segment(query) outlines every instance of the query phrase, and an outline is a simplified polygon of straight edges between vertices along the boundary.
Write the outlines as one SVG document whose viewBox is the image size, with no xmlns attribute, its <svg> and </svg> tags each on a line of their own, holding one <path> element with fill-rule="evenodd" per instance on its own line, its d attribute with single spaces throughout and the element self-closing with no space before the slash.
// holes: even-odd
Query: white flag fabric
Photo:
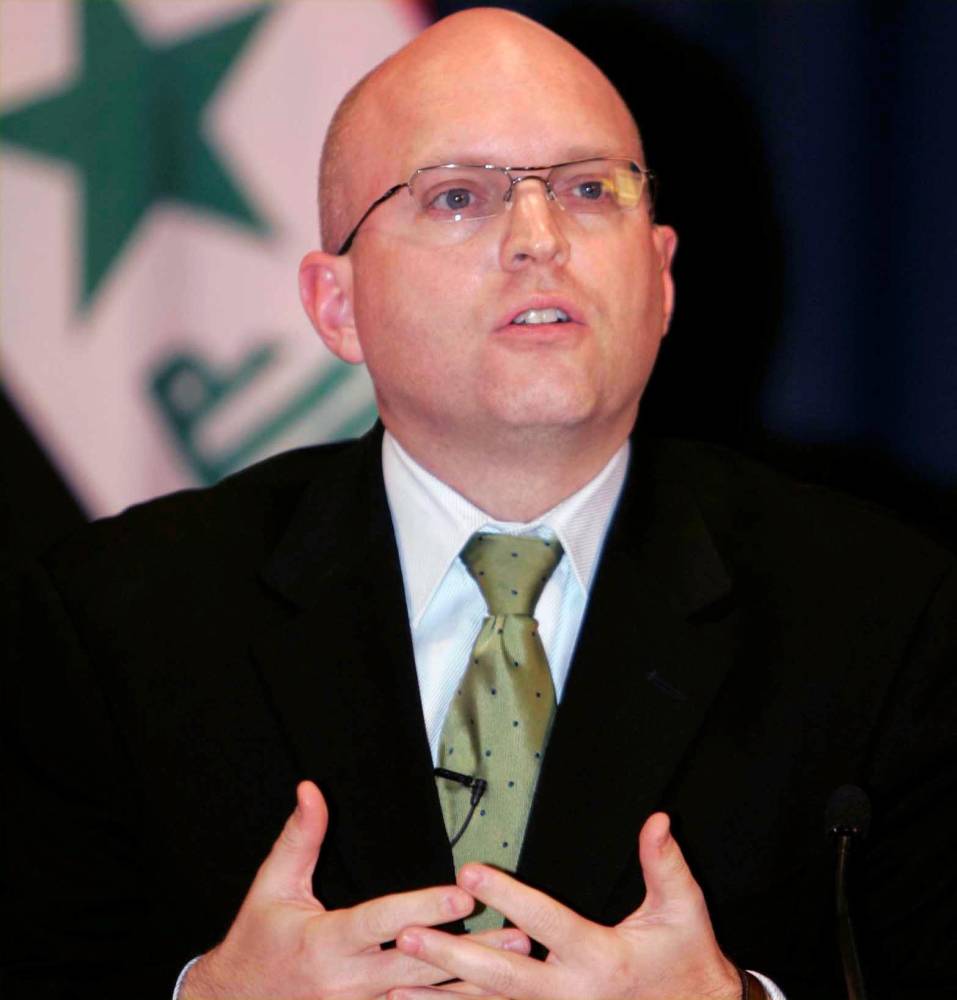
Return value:
<svg viewBox="0 0 957 1000">
<path fill-rule="evenodd" d="M 297 288 L 297 262 L 318 243 L 315 195 L 317 162 L 326 126 L 339 99 L 357 78 L 425 26 L 425 14 L 416 3 L 381 0 L 291 0 L 262 4 L 230 0 L 3 0 L 0 9 L 0 356 L 3 385 L 90 515 L 100 516 L 175 488 L 210 483 L 258 458 L 301 444 L 352 436 L 371 425 L 375 411 L 367 374 L 329 357 L 300 310 Z"/>
</svg>

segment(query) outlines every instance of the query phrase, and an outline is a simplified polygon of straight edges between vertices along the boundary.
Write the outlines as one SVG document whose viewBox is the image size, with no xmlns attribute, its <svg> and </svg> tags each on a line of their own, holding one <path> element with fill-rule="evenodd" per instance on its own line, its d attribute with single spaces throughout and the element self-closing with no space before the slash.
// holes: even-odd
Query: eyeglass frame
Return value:
<svg viewBox="0 0 957 1000">
<path fill-rule="evenodd" d="M 462 168 L 478 168 L 503 172 L 509 181 L 509 186 L 503 195 L 503 202 L 510 205 L 512 192 L 517 184 L 526 179 L 536 179 L 542 181 L 550 199 L 555 200 L 556 196 L 549 183 L 549 178 L 553 171 L 563 167 L 603 160 L 619 160 L 630 163 L 637 173 L 641 174 L 646 188 L 649 192 L 649 199 L 653 204 L 652 191 L 652 183 L 656 178 L 655 174 L 627 156 L 592 156 L 580 159 L 542 166 L 510 166 L 502 167 L 492 164 L 477 164 L 445 163 L 418 168 L 409 176 L 408 180 L 394 185 L 373 201 L 357 222 L 336 253 L 336 257 L 345 255 L 349 250 L 361 226 L 377 207 L 391 198 L 403 188 L 407 188 L 412 194 L 412 183 L 418 175 L 428 170 Z M 531 178 L 527 175 L 547 170 L 550 174 L 544 178 L 539 177 Z M 513 171 L 522 173 L 523 176 L 511 177 Z"/>
</svg>

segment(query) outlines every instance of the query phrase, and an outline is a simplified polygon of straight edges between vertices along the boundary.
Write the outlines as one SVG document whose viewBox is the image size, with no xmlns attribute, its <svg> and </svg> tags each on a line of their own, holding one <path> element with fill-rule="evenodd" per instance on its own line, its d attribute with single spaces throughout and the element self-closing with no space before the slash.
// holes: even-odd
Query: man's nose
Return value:
<svg viewBox="0 0 957 1000">
<path fill-rule="evenodd" d="M 506 212 L 506 231 L 502 244 L 502 266 L 507 270 L 514 270 L 534 263 L 563 265 L 569 257 L 569 244 L 563 229 L 563 210 L 558 202 L 552 199 L 543 178 L 532 176 L 516 181 L 511 188 L 511 203 Z"/>
</svg>

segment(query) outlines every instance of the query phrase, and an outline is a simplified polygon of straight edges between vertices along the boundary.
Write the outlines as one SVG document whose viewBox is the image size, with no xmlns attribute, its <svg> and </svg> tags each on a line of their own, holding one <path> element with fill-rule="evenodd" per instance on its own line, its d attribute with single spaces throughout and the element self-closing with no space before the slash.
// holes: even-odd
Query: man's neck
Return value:
<svg viewBox="0 0 957 1000">
<path fill-rule="evenodd" d="M 496 520 L 520 523 L 530 522 L 582 488 L 604 468 L 626 440 L 627 431 L 593 440 L 581 437 L 572 442 L 566 437 L 559 439 L 552 433 L 524 434 L 504 448 L 500 437 L 495 447 L 484 441 L 469 449 L 459 441 L 451 446 L 447 439 L 426 441 L 390 426 L 390 432 L 410 457 L 430 473 Z"/>
</svg>

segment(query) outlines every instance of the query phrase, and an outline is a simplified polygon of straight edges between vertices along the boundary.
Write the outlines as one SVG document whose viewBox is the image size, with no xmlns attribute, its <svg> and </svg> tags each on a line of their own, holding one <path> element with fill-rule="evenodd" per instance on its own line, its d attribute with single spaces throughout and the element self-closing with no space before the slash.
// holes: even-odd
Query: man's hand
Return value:
<svg viewBox="0 0 957 1000">
<path fill-rule="evenodd" d="M 464 916 L 475 906 L 471 896 L 456 886 L 436 887 L 378 898 L 349 909 L 327 911 L 312 893 L 312 875 L 327 828 L 328 814 L 323 797 L 314 783 L 302 782 L 297 789 L 297 805 L 257 875 L 224 941 L 201 958 L 189 971 L 180 992 L 180 1000 L 203 1000 L 281 997 L 336 998 L 340 1000 L 379 997 L 395 986 L 433 984 L 450 978 L 448 974 L 395 949 L 383 950 L 380 946 L 411 924 L 430 926 Z M 530 945 L 523 932 L 513 929 L 480 936 L 484 946 L 511 948 L 527 954 Z"/>
<path fill-rule="evenodd" d="M 405 954 L 441 968 L 464 982 L 437 989 L 396 989 L 389 994 L 389 1000 L 439 1000 L 442 994 L 509 997 L 513 1000 L 616 1000 L 623 997 L 632 1000 L 709 998 L 713 1000 L 738 1000 L 742 985 L 735 967 L 721 952 L 715 940 L 704 898 L 670 832 L 668 816 L 658 813 L 648 818 L 639 835 L 639 856 L 647 890 L 642 906 L 613 929 L 587 921 L 566 907 L 493 868 L 476 864 L 463 865 L 458 880 L 473 896 L 504 913 L 509 919 L 550 950 L 546 962 L 487 948 L 474 939 L 453 936 L 431 928 L 409 928 L 399 934 L 396 947 Z"/>
</svg>

